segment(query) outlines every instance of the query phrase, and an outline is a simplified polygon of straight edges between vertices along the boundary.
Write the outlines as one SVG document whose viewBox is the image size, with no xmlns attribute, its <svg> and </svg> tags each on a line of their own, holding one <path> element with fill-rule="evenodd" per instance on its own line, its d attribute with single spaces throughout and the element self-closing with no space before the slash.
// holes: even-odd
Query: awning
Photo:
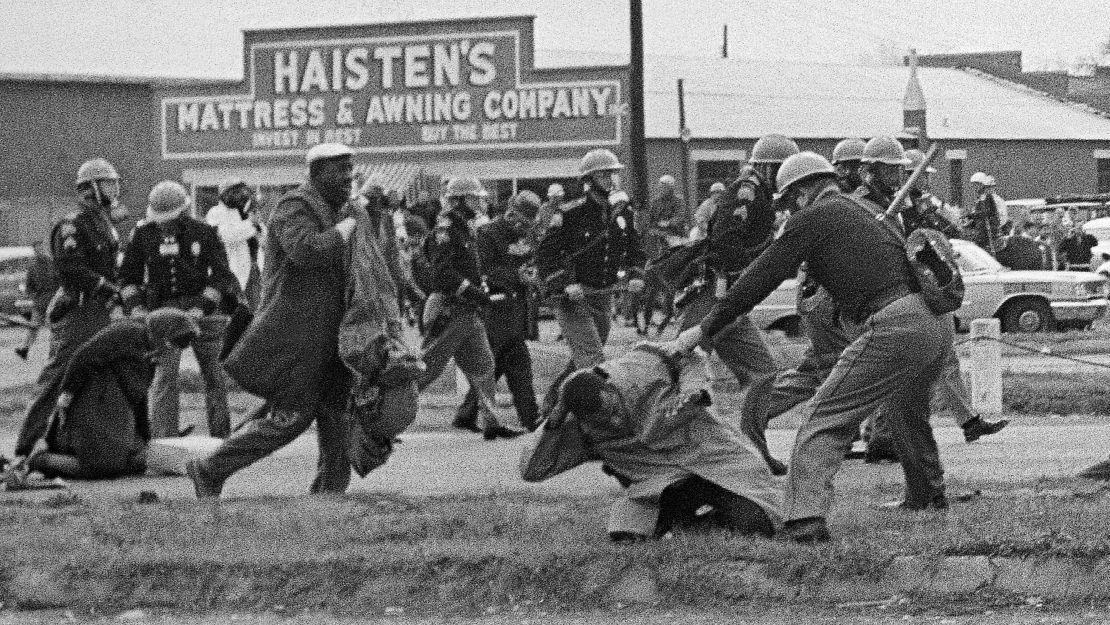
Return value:
<svg viewBox="0 0 1110 625">
<path fill-rule="evenodd" d="M 396 190 L 406 195 L 410 195 L 417 191 L 425 189 L 424 168 L 416 164 L 400 162 L 356 162 L 353 169 L 356 177 L 361 181 L 359 184 L 372 177 L 376 177 L 380 180 L 385 191 Z"/>
</svg>

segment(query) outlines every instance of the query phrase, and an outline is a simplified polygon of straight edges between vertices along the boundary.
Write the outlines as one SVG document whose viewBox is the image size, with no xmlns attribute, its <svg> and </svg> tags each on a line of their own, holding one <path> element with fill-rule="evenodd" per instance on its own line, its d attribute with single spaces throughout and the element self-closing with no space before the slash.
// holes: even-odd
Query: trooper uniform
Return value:
<svg viewBox="0 0 1110 625">
<path fill-rule="evenodd" d="M 440 376 L 452 357 L 478 395 L 478 406 L 485 438 L 511 437 L 521 433 L 499 424 L 493 410 L 496 387 L 494 375 L 495 365 L 485 326 L 481 318 L 482 308 L 489 305 L 490 299 L 483 283 L 475 237 L 466 208 L 457 204 L 439 215 L 434 232 L 425 239 L 425 253 L 432 270 L 432 294 L 425 308 L 425 336 L 422 347 L 424 361 L 428 369 L 417 384 L 421 391 Z M 476 179 L 458 178 L 448 183 L 448 202 L 462 202 L 465 195 L 484 196 L 484 191 Z"/>
<path fill-rule="evenodd" d="M 48 307 L 47 316 L 50 322 L 51 335 L 48 360 L 37 381 L 38 393 L 28 407 L 15 449 L 16 456 L 26 456 L 35 444 L 46 432 L 59 392 L 59 386 L 69 362 L 76 350 L 110 322 L 109 310 L 118 291 L 117 260 L 121 241 L 98 189 L 92 197 L 87 195 L 78 202 L 78 210 L 69 214 L 52 228 L 50 246 L 60 287 Z M 97 185 L 99 180 L 118 180 L 118 175 L 110 164 L 102 159 L 95 159 L 82 165 L 78 173 L 78 187 Z"/>
<path fill-rule="evenodd" d="M 495 363 L 495 380 L 505 375 L 518 417 L 526 428 L 533 430 L 538 422 L 538 409 L 533 383 L 532 364 L 526 341 L 530 335 L 530 285 L 522 279 L 521 270 L 531 261 L 534 250 L 527 232 L 523 232 L 502 214 L 477 230 L 477 248 L 483 274 L 489 289 L 491 301 L 486 313 L 485 324 L 488 339 Z M 478 399 L 475 389 L 471 388 L 457 413 L 455 425 L 475 430 L 478 411 Z M 535 207 L 540 206 L 537 197 Z"/>
<path fill-rule="evenodd" d="M 775 224 L 774 191 L 773 182 L 763 178 L 752 165 L 779 163 L 789 155 L 797 152 L 797 146 L 791 139 L 777 135 L 769 135 L 760 139 L 753 151 L 752 162 L 725 191 L 708 227 L 709 251 L 706 257 L 706 288 L 685 311 L 681 326 L 684 330 L 699 324 L 705 316 L 772 236 Z M 762 333 L 746 315 L 740 315 L 703 346 L 716 352 L 741 385 L 748 387 L 740 411 L 740 430 L 751 439 L 776 474 L 785 473 L 785 467 L 770 455 L 764 435 L 772 387 L 778 368 Z"/>
<path fill-rule="evenodd" d="M 835 171 L 825 159 L 810 151 L 787 158 L 777 175 L 779 191 L 794 193 L 796 183 L 807 192 L 807 204 L 791 216 L 781 235 L 749 267 L 697 329 L 678 339 L 683 347 L 716 334 L 736 317 L 749 311 L 806 261 L 815 281 L 826 288 L 843 313 L 864 327 L 862 333 L 847 347 L 804 411 L 805 419 L 794 446 L 784 500 L 785 534 L 798 541 L 828 540 L 825 519 L 832 504 L 832 484 L 854 432 L 876 408 L 887 404 L 898 417 L 898 448 L 906 478 L 905 508 L 945 507 L 943 471 L 929 421 L 928 391 L 941 371 L 947 352 L 951 350 L 952 328 L 950 317 L 932 312 L 915 288 L 916 282 L 901 242 L 867 209 L 840 193 L 834 181 Z"/>
<path fill-rule="evenodd" d="M 227 383 L 219 357 L 228 318 L 220 308 L 221 304 L 234 302 L 241 291 L 236 277 L 230 270 L 224 246 L 215 228 L 184 214 L 185 203 L 179 204 L 176 214 L 154 211 L 159 194 L 168 194 L 172 204 L 185 199 L 184 190 L 176 183 L 167 181 L 158 184 L 152 192 L 148 218 L 137 226 L 125 251 L 120 269 L 123 303 L 130 309 L 152 310 L 164 307 L 199 310 L 204 315 L 200 320 L 201 334 L 192 344 L 205 385 L 207 425 L 210 436 L 224 438 L 230 433 L 230 415 L 227 399 Z M 149 395 L 149 408 L 152 436 L 156 438 L 178 435 L 180 427 L 179 421 L 180 409 L 178 384 L 181 350 L 166 350 L 160 355 Z"/>
<path fill-rule="evenodd" d="M 571 351 L 571 360 L 552 388 L 573 371 L 601 363 L 604 359 L 604 346 L 609 335 L 613 288 L 621 279 L 642 267 L 646 260 L 643 252 L 632 209 L 626 201 L 620 201 L 615 205 L 597 191 L 588 191 L 585 195 L 562 205 L 556 210 L 538 247 L 536 261 L 541 277 L 549 277 L 559 271 L 566 271 L 573 275 L 573 282 L 582 286 L 586 296 L 578 302 L 562 293 L 556 294 L 555 317 Z M 597 150 L 585 155 L 581 169 L 584 178 L 597 171 L 615 171 L 622 167 L 611 153 L 605 150 Z M 591 158 L 604 159 L 604 167 L 592 169 Z M 544 406 L 553 401 L 553 395 L 549 393 Z"/>
</svg>

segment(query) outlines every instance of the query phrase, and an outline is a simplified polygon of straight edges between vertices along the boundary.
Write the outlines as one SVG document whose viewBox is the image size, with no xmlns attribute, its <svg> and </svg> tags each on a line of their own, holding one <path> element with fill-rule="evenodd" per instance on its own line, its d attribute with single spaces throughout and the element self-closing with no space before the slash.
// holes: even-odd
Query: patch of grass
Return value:
<svg viewBox="0 0 1110 625">
<path fill-rule="evenodd" d="M 183 609 L 246 609 L 272 605 L 345 611 L 377 611 L 399 605 L 411 613 L 476 613 L 490 606 L 542 606 L 546 609 L 592 609 L 604 604 L 608 593 L 627 570 L 639 566 L 657 572 L 656 581 L 663 604 L 692 604 L 707 607 L 733 605 L 739 596 L 725 584 L 703 584 L 707 571 L 757 565 L 768 578 L 804 585 L 831 576 L 864 582 L 877 580 L 893 556 L 977 555 L 1060 556 L 1093 559 L 1110 556 L 1110 536 L 1104 520 L 1110 512 L 1110 499 L 1079 481 L 1064 479 L 1017 484 L 972 484 L 987 494 L 942 513 L 911 514 L 870 509 L 856 492 L 843 496 L 830 522 L 837 539 L 825 547 L 812 548 L 715 532 L 679 533 L 672 539 L 625 546 L 609 543 L 603 529 L 609 499 L 604 497 L 558 498 L 526 494 L 416 498 L 370 495 L 229 501 L 213 504 L 180 501 L 147 505 L 54 498 L 49 503 L 0 507 L 0 522 L 8 529 L 0 538 L 0 602 L 21 607 L 71 607 L 111 609 L 139 606 L 165 606 Z"/>
<path fill-rule="evenodd" d="M 1085 373 L 1059 373 L 1055 372 L 1033 373 L 1003 373 L 1003 402 L 1004 412 L 1026 414 L 1079 414 L 1110 415 L 1110 395 L 1105 390 L 1110 387 L 1110 370 Z"/>
</svg>

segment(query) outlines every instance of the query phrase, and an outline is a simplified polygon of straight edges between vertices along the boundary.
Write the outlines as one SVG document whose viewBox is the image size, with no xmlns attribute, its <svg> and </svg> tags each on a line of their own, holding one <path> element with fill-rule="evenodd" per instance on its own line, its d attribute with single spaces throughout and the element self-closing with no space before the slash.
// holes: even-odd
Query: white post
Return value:
<svg viewBox="0 0 1110 625">
<path fill-rule="evenodd" d="M 462 404 L 469 390 L 469 382 L 462 370 L 457 367 L 457 365 L 453 365 L 455 370 L 455 387 L 458 406 Z"/>
<path fill-rule="evenodd" d="M 996 418 L 1002 414 L 1001 346 L 1000 339 L 1000 320 L 993 318 L 973 320 L 970 325 L 970 355 L 969 372 L 972 409 L 985 418 Z"/>
</svg>

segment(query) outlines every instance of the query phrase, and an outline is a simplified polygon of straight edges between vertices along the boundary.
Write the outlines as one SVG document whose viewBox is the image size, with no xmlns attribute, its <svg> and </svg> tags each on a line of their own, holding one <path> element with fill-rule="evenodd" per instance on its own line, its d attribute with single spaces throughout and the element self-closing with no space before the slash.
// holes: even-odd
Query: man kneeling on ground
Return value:
<svg viewBox="0 0 1110 625">
<path fill-rule="evenodd" d="M 602 470 L 619 480 L 624 488 L 623 496 L 611 508 L 608 532 L 615 541 L 659 537 L 674 529 L 713 526 L 770 537 L 779 518 L 781 490 L 762 458 L 743 436 L 710 406 L 703 359 L 693 353 L 679 354 L 665 344 L 641 344 L 626 354 L 591 368 L 578 370 L 561 385 L 555 406 L 549 415 L 534 448 L 526 449 L 520 462 L 523 480 L 540 482 L 591 460 L 602 460 Z"/>
<path fill-rule="evenodd" d="M 197 322 L 181 310 L 163 307 L 151 313 L 142 321 L 127 319 L 117 320 L 96 334 L 74 354 L 61 383 L 61 392 L 45 442 L 40 441 L 27 462 L 28 469 L 38 471 L 49 477 L 103 479 L 143 473 L 146 467 L 146 448 L 150 436 L 147 394 L 153 379 L 156 360 L 167 350 L 187 348 L 200 332 Z"/>
</svg>

